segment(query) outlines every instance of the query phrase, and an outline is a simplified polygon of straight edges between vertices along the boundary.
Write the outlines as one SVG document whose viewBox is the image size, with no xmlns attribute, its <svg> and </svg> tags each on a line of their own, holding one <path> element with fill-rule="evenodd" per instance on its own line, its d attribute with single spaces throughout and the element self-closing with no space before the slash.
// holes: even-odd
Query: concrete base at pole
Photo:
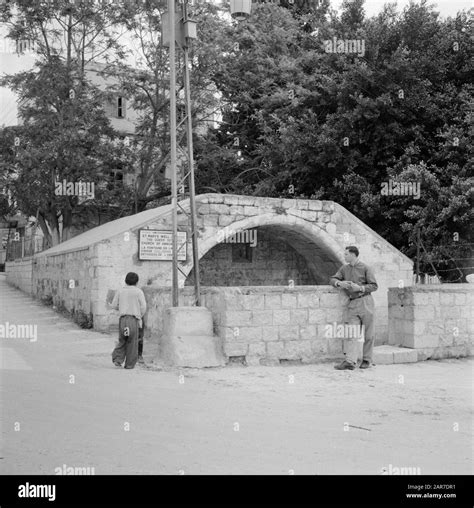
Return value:
<svg viewBox="0 0 474 508">
<path fill-rule="evenodd" d="M 165 310 L 163 334 L 160 340 L 160 345 L 158 355 L 158 360 L 168 365 L 174 366 L 198 368 L 224 366 L 225 359 L 220 338 L 213 335 L 213 325 L 212 314 L 206 307 L 170 307 Z"/>
</svg>

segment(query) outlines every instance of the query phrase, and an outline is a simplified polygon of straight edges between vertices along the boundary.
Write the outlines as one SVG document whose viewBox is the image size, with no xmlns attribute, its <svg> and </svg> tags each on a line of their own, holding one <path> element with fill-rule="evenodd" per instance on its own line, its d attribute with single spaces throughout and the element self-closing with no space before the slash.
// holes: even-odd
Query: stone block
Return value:
<svg viewBox="0 0 474 508">
<path fill-rule="evenodd" d="M 297 199 L 295 205 L 296 203 L 296 208 L 300 210 L 308 210 L 309 204 L 310 203 L 306 200 L 301 199 Z"/>
<path fill-rule="evenodd" d="M 266 353 L 268 357 L 273 359 L 277 359 L 281 358 L 284 353 L 284 350 L 285 346 L 283 342 L 277 341 L 279 342 L 268 342 L 266 345 Z"/>
<path fill-rule="evenodd" d="M 394 347 L 390 346 L 382 345 L 384 346 L 380 346 L 374 347 L 373 352 L 373 362 L 377 365 L 384 365 L 393 364 L 394 362 Z"/>
<path fill-rule="evenodd" d="M 264 295 L 264 305 L 265 309 L 281 309 L 282 303 L 282 299 L 280 294 L 268 294 Z"/>
<path fill-rule="evenodd" d="M 208 203 L 215 204 L 224 203 L 224 195 L 220 194 L 213 194 L 208 196 Z"/>
<path fill-rule="evenodd" d="M 327 311 L 326 309 L 322 309 L 318 308 L 320 309 L 309 309 L 308 312 L 308 323 L 311 324 L 317 324 L 326 323 L 327 321 Z"/>
<path fill-rule="evenodd" d="M 252 316 L 250 322 L 251 326 L 258 326 L 273 325 L 273 310 L 260 310 L 258 311 L 252 311 Z"/>
<path fill-rule="evenodd" d="M 320 306 L 324 308 L 332 308 L 340 305 L 339 293 L 323 293 L 320 297 Z"/>
<path fill-rule="evenodd" d="M 435 311 L 435 307 L 432 305 L 416 305 L 416 303 L 414 308 L 415 312 L 415 320 L 416 320 L 420 319 L 425 321 L 434 319 L 437 315 Z"/>
<path fill-rule="evenodd" d="M 264 356 L 266 353 L 266 347 L 265 343 L 261 342 L 262 343 L 257 343 L 249 344 L 248 353 L 249 355 L 256 356 Z"/>
<path fill-rule="evenodd" d="M 160 343 L 159 359 L 168 364 L 175 366 L 199 368 L 225 365 L 221 339 L 213 335 L 212 313 L 207 309 L 202 307 L 173 307 L 165 310 L 164 317 L 164 328 Z"/>
<path fill-rule="evenodd" d="M 440 302 L 441 306 L 450 307 L 448 306 L 453 306 L 455 301 L 454 298 L 454 294 L 441 292 L 440 295 Z"/>
<path fill-rule="evenodd" d="M 335 206 L 334 202 L 330 201 L 323 201 L 322 203 L 323 205 L 322 210 L 326 212 L 331 212 L 331 213 L 335 211 Z"/>
<path fill-rule="evenodd" d="M 244 207 L 239 205 L 238 206 L 234 205 L 229 207 L 229 215 L 231 215 L 235 221 L 235 216 L 238 215 L 244 215 Z"/>
<path fill-rule="evenodd" d="M 278 327 L 276 326 L 265 326 L 267 327 L 262 327 L 262 339 L 264 342 L 273 341 L 278 341 L 279 339 Z"/>
<path fill-rule="evenodd" d="M 219 215 L 218 221 L 218 225 L 221 226 L 227 226 L 233 223 L 234 222 L 234 218 L 232 216 L 228 215 Z"/>
<path fill-rule="evenodd" d="M 309 210 L 307 211 L 303 211 L 303 213 L 302 218 L 310 222 L 316 222 L 317 220 L 317 212 L 315 211 Z"/>
<path fill-rule="evenodd" d="M 400 348 L 393 353 L 393 363 L 413 363 L 418 361 L 418 357 L 417 350 L 413 349 L 405 348 Z"/>
<path fill-rule="evenodd" d="M 298 341 L 290 341 L 285 343 L 284 351 L 285 359 L 302 359 L 303 357 L 307 357 L 311 356 L 313 352 L 311 346 L 311 341 L 296 340 Z"/>
<path fill-rule="evenodd" d="M 296 294 L 284 294 L 286 293 L 282 294 L 282 308 L 287 309 L 295 309 L 297 306 L 297 298 Z"/>
<path fill-rule="evenodd" d="M 468 345 L 455 345 L 446 349 L 447 353 L 447 358 L 454 358 L 465 357 L 470 355 L 470 349 Z"/>
<path fill-rule="evenodd" d="M 204 216 L 203 217 L 203 225 L 206 226 L 218 226 L 218 216 L 216 215 L 206 215 Z"/>
<path fill-rule="evenodd" d="M 220 326 L 217 326 L 217 332 L 218 334 L 224 342 L 224 343 L 228 341 L 234 341 L 235 339 L 234 328 L 227 327 L 218 325 Z"/>
<path fill-rule="evenodd" d="M 225 342 L 224 347 L 224 352 L 228 357 L 235 356 L 246 356 L 248 352 L 249 346 L 247 343 L 237 342 Z"/>
<path fill-rule="evenodd" d="M 426 334 L 427 325 L 426 321 L 419 319 L 421 320 L 415 321 L 414 320 L 413 327 L 413 333 L 416 337 L 421 336 Z"/>
<path fill-rule="evenodd" d="M 224 199 L 223 200 L 224 204 L 231 205 L 237 205 L 239 201 L 239 196 L 233 195 L 224 195 Z"/>
<path fill-rule="evenodd" d="M 264 304 L 265 300 L 263 294 L 259 295 L 241 295 L 241 299 L 243 308 L 249 310 L 264 310 Z"/>
<path fill-rule="evenodd" d="M 466 294 L 460 293 L 458 293 L 454 295 L 454 304 L 457 305 L 465 305 L 466 303 Z"/>
<path fill-rule="evenodd" d="M 250 343 L 258 342 L 262 341 L 262 327 L 240 327 L 240 331 L 239 329 L 241 340 Z"/>
<path fill-rule="evenodd" d="M 211 204 L 210 207 L 210 212 L 211 214 L 222 215 L 229 215 L 229 206 L 225 204 Z"/>
<path fill-rule="evenodd" d="M 290 310 L 280 309 L 282 310 L 279 310 L 273 311 L 273 324 L 276 325 L 290 325 Z"/>
<path fill-rule="evenodd" d="M 297 200 L 293 199 L 282 199 L 281 201 L 281 205 L 283 208 L 292 209 L 296 208 L 295 204 Z"/>
<path fill-rule="evenodd" d="M 226 326 L 235 327 L 240 327 L 244 325 L 248 325 L 250 321 L 251 317 L 251 311 L 239 311 L 229 310 L 225 314 L 224 322 Z"/>
<path fill-rule="evenodd" d="M 259 215 L 260 213 L 259 208 L 254 206 L 244 206 L 244 214 L 247 216 L 252 216 Z"/>
<path fill-rule="evenodd" d="M 299 327 L 296 325 L 292 325 L 290 326 L 280 326 L 278 327 L 279 333 L 279 340 L 281 341 L 285 341 L 298 340 L 299 338 Z"/>
<path fill-rule="evenodd" d="M 308 323 L 308 310 L 306 309 L 297 309 L 293 310 L 293 308 L 290 312 L 290 324 L 295 325 L 304 325 Z"/>
<path fill-rule="evenodd" d="M 323 202 L 319 200 L 312 200 L 308 201 L 308 208 L 309 210 L 320 211 L 323 209 Z"/>
<path fill-rule="evenodd" d="M 297 294 L 297 308 L 313 309 L 319 306 L 319 295 L 314 293 L 309 293 L 305 292 Z"/>
<path fill-rule="evenodd" d="M 164 311 L 164 315 L 167 320 L 168 331 L 173 335 L 207 335 L 213 328 L 212 313 L 204 307 L 170 307 Z"/>
<path fill-rule="evenodd" d="M 299 331 L 299 337 L 303 340 L 308 340 L 315 341 L 317 337 L 317 329 L 315 325 L 307 325 L 303 326 L 300 326 Z"/>
<path fill-rule="evenodd" d="M 250 206 L 255 204 L 254 203 L 256 202 L 256 198 L 255 197 L 247 196 L 238 196 L 238 205 Z"/>
<path fill-rule="evenodd" d="M 304 218 L 306 213 L 309 213 L 306 211 L 295 208 L 291 208 L 288 213 L 293 216 L 301 218 Z"/>
</svg>

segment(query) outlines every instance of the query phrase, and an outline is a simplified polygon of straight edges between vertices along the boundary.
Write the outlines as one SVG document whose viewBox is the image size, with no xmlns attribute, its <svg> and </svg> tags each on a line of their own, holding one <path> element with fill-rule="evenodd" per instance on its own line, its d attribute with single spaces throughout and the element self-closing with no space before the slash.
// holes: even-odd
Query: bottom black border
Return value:
<svg viewBox="0 0 474 508">
<path fill-rule="evenodd" d="M 410 476 L 296 476 L 193 476 L 189 475 L 163 476 L 44 476 L 7 476 L 0 477 L 0 508 L 23 505 L 72 506 L 116 505 L 141 506 L 194 506 L 199 505 L 240 506 L 257 505 L 320 506 L 324 505 L 335 506 L 373 505 L 384 506 L 473 506 L 472 476 L 440 476 L 432 475 Z M 407 494 L 421 494 L 417 497 L 408 497 Z M 44 497 L 32 497 L 37 493 Z M 18 497 L 22 493 L 29 497 Z M 46 486 L 39 490 L 36 486 Z M 451 497 L 442 497 L 448 493 Z"/>
</svg>

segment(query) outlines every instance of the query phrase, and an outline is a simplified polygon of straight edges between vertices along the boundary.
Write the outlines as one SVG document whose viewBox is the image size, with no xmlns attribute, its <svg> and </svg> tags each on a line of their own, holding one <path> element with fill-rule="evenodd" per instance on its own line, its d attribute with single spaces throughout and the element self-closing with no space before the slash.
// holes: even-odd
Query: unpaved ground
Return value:
<svg viewBox="0 0 474 508">
<path fill-rule="evenodd" d="M 379 366 L 363 371 L 334 371 L 332 364 L 270 367 L 228 367 L 219 369 L 160 371 L 141 367 L 134 370 L 117 369 L 111 363 L 110 354 L 115 342 L 115 337 L 83 330 L 9 287 L 0 279 L 0 323 L 37 323 L 39 336 L 35 343 L 25 339 L 0 339 L 1 365 L 1 429 L 2 445 L 0 472 L 4 474 L 54 474 L 57 467 L 93 467 L 96 474 L 379 474 L 384 467 L 417 467 L 421 474 L 473 474 L 472 425 L 473 389 L 473 359 L 431 361 L 415 364 Z"/>
</svg>

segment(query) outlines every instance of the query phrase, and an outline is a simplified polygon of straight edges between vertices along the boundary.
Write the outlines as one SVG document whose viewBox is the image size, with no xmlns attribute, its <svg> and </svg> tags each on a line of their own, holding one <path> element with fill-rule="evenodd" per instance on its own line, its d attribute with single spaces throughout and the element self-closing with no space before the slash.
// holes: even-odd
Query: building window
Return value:
<svg viewBox="0 0 474 508">
<path fill-rule="evenodd" d="M 121 187 L 123 186 L 123 175 L 122 171 L 111 171 L 109 174 L 107 189 L 111 191 Z"/>
<path fill-rule="evenodd" d="M 253 249 L 250 244 L 246 243 L 241 243 L 237 244 L 232 244 L 232 263 L 252 263 L 252 255 Z"/>
<path fill-rule="evenodd" d="M 125 105 L 125 99 L 122 97 L 118 97 L 117 100 L 117 118 L 125 118 L 125 112 L 126 114 Z"/>
</svg>

